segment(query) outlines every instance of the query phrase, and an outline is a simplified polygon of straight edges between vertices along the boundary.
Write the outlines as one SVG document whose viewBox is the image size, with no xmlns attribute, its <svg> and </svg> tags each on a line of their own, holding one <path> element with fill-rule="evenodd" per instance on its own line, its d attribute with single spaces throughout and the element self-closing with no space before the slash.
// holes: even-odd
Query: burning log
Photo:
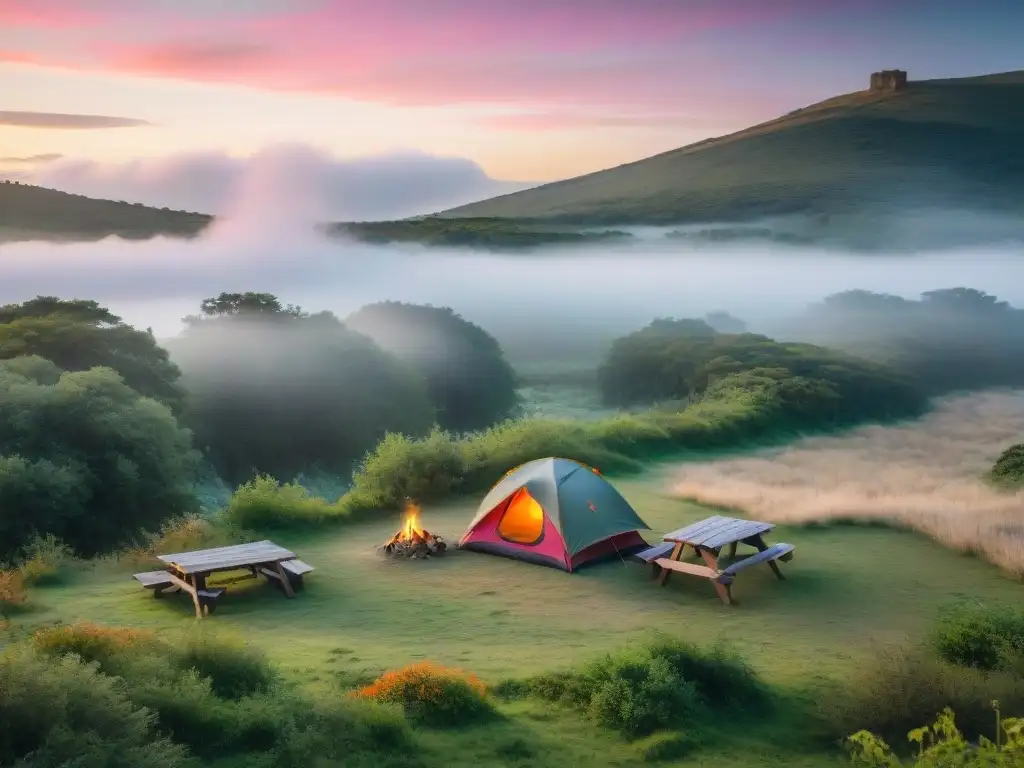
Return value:
<svg viewBox="0 0 1024 768">
<path fill-rule="evenodd" d="M 419 521 L 420 513 L 419 507 L 411 502 L 407 502 L 405 514 L 402 526 L 389 541 L 379 548 L 378 552 L 388 557 L 399 557 L 411 559 L 420 559 L 443 554 L 447 548 L 447 544 L 441 536 L 430 532 L 422 528 Z"/>
</svg>

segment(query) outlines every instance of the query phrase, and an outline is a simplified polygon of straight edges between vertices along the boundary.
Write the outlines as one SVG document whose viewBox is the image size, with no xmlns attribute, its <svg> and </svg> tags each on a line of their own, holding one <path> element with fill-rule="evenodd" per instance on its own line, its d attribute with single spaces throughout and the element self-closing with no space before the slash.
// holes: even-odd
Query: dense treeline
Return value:
<svg viewBox="0 0 1024 768">
<path fill-rule="evenodd" d="M 747 333 L 720 334 L 703 320 L 689 319 L 674 320 L 662 319 L 616 341 L 598 374 L 603 398 L 610 405 L 626 406 L 663 400 L 685 400 L 702 396 L 712 384 L 734 374 L 776 381 L 779 396 L 791 402 L 795 427 L 806 423 L 828 424 L 912 413 L 923 407 L 924 397 L 920 390 L 892 369 L 809 344 L 777 342 L 765 336 Z"/>
<path fill-rule="evenodd" d="M 1019 386 L 1024 384 L 1024 312 L 985 292 L 963 287 L 926 292 L 917 300 L 908 300 L 899 296 L 856 290 L 835 294 L 812 306 L 789 327 L 789 335 L 850 352 L 891 366 L 911 377 L 931 394 L 993 386 Z"/>
<path fill-rule="evenodd" d="M 430 330 L 434 354 L 455 349 L 455 362 L 432 369 L 427 359 L 406 360 L 344 324 L 330 312 L 308 313 L 265 293 L 226 293 L 202 302 L 200 313 L 185 318 L 186 330 L 163 349 L 149 331 L 136 330 L 95 302 L 44 297 L 0 308 L 0 558 L 14 557 L 37 536 L 54 534 L 82 554 L 101 552 L 196 507 L 195 485 L 205 464 L 233 486 L 264 472 L 287 479 L 317 467 L 343 476 L 389 432 L 424 436 L 438 420 L 460 429 L 487 426 L 508 416 L 515 403 L 514 377 L 497 343 L 483 330 L 445 309 L 396 305 L 414 321 L 402 334 L 419 325 Z"/>
<path fill-rule="evenodd" d="M 54 534 L 82 553 L 100 552 L 195 506 L 199 472 L 211 469 L 234 487 L 260 474 L 286 480 L 319 467 L 351 481 L 351 490 L 335 504 L 277 492 L 274 480 L 246 488 L 230 509 L 240 523 L 263 525 L 271 518 L 317 520 L 396 505 L 407 495 L 436 498 L 455 491 L 476 492 L 513 465 L 544 455 L 568 455 L 610 469 L 636 469 L 639 459 L 664 450 L 723 448 L 803 431 L 919 413 L 926 407 L 926 393 L 961 387 L 1024 383 L 1024 342 L 1019 311 L 977 290 L 957 289 L 928 293 L 919 303 L 855 292 L 832 297 L 810 311 L 826 334 L 846 330 L 837 350 L 747 333 L 741 320 L 719 312 L 702 319 L 659 320 L 615 342 L 599 372 L 601 392 L 610 405 L 664 404 L 655 410 L 587 424 L 547 420 L 502 421 L 517 411 L 516 377 L 493 336 L 448 309 L 388 302 L 367 306 L 343 322 L 329 312 L 310 313 L 265 293 L 228 293 L 206 300 L 167 350 L 95 302 L 42 297 L 0 309 L 0 558 L 14 557 L 38 535 Z M 900 327 L 881 321 L 900 313 L 907 321 Z"/>
</svg>

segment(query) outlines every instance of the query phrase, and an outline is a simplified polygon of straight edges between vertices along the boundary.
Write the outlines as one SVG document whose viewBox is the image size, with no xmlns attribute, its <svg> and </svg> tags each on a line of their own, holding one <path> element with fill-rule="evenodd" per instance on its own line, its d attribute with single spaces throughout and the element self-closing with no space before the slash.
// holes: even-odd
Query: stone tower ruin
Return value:
<svg viewBox="0 0 1024 768">
<path fill-rule="evenodd" d="M 893 92 L 900 91 L 906 88 L 907 84 L 907 72 L 900 70 L 885 70 L 872 73 L 870 81 L 870 90 L 877 92 Z"/>
</svg>

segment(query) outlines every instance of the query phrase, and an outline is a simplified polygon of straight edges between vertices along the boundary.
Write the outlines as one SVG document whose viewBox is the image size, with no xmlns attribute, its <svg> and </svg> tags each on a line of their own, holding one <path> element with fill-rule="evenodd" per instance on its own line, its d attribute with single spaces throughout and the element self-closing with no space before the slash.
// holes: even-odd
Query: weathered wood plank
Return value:
<svg viewBox="0 0 1024 768">
<path fill-rule="evenodd" d="M 262 541 L 253 543 L 188 552 L 160 555 L 159 559 L 171 565 L 184 574 L 210 572 L 218 570 L 229 570 L 264 563 L 296 559 L 294 553 L 269 541 Z"/>
<path fill-rule="evenodd" d="M 674 542 L 664 542 L 630 556 L 634 559 L 644 563 L 650 563 L 660 557 L 664 557 L 670 553 L 674 546 Z"/>
<path fill-rule="evenodd" d="M 663 538 L 667 541 L 682 541 L 689 544 L 695 536 L 720 524 L 725 518 L 716 515 L 696 522 L 674 531 L 665 534 Z"/>
<path fill-rule="evenodd" d="M 717 572 L 707 566 L 690 563 L 682 562 L 668 558 L 660 558 L 655 561 L 657 565 L 667 570 L 680 572 L 711 579 L 717 577 Z"/>
<path fill-rule="evenodd" d="M 784 543 L 779 543 L 755 554 L 738 561 L 732 564 L 727 568 L 723 570 L 724 574 L 734 575 L 747 568 L 761 563 L 770 562 L 792 552 L 796 548 L 792 545 Z"/>
<path fill-rule="evenodd" d="M 735 523 L 711 536 L 704 539 L 701 545 L 714 549 L 748 538 L 765 533 L 773 528 L 772 524 L 758 521 L 746 520 L 737 520 Z"/>
<path fill-rule="evenodd" d="M 281 566 L 284 570 L 294 576 L 301 576 L 314 570 L 314 567 L 298 559 L 294 559 L 292 560 L 282 561 Z"/>
<path fill-rule="evenodd" d="M 133 578 L 139 581 L 142 586 L 152 589 L 171 586 L 174 582 L 170 573 L 164 570 L 148 572 L 134 574 Z"/>
</svg>

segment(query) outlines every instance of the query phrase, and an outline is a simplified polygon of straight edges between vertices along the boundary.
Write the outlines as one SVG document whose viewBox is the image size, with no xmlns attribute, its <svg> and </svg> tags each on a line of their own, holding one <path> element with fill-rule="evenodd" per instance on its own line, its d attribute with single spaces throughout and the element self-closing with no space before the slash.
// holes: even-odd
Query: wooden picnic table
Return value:
<svg viewBox="0 0 1024 768">
<path fill-rule="evenodd" d="M 153 589 L 158 598 L 167 592 L 184 591 L 192 597 L 197 617 L 212 611 L 218 598 L 227 590 L 221 588 L 208 588 L 206 582 L 210 575 L 224 571 L 247 570 L 251 573 L 243 578 L 256 578 L 261 574 L 280 585 L 286 597 L 295 597 L 295 587 L 302 585 L 302 575 L 314 569 L 298 559 L 295 553 L 268 540 L 258 542 L 157 556 L 167 566 L 166 570 L 135 574 L 134 578 L 147 588 Z"/>
<path fill-rule="evenodd" d="M 654 576 L 661 585 L 665 584 L 672 572 L 677 571 L 705 578 L 711 582 L 723 604 L 732 603 L 731 586 L 736 574 L 748 567 L 766 562 L 778 579 L 785 579 L 776 561 L 786 562 L 792 559 L 794 546 L 782 543 L 769 546 L 762 536 L 775 527 L 770 523 L 716 515 L 663 535 L 663 543 L 640 553 L 638 557 L 654 566 Z M 757 550 L 752 554 L 736 560 L 738 544 L 743 544 Z M 681 562 L 687 546 L 704 564 Z M 727 555 L 722 556 L 722 549 L 727 549 Z"/>
</svg>

